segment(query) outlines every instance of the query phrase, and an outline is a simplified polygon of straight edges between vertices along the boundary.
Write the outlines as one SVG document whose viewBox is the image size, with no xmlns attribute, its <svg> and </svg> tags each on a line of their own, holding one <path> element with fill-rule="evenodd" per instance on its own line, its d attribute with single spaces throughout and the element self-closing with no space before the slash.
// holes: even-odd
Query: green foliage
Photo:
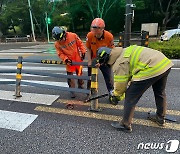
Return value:
<svg viewBox="0 0 180 154">
<path fill-rule="evenodd" d="M 106 26 L 105 30 L 110 30 L 114 33 L 118 33 L 124 30 L 125 18 L 125 12 L 126 0 L 55 0 L 54 2 L 51 0 L 30 0 L 31 4 L 31 10 L 33 18 L 34 27 L 36 36 L 41 36 L 46 35 L 46 15 L 51 18 L 51 24 L 49 24 L 49 31 L 51 31 L 53 27 L 57 25 L 61 26 L 62 25 L 68 27 L 68 31 L 79 32 L 85 32 L 89 31 L 90 25 L 94 17 L 101 17 L 105 20 Z M 19 32 L 22 32 L 24 35 L 32 33 L 31 28 L 31 24 L 29 12 L 28 0 L 0 0 L 0 31 L 5 35 L 9 34 L 9 30 L 15 33 L 17 28 L 13 28 L 16 26 L 20 28 Z M 136 4 L 134 22 L 132 25 L 132 31 L 140 31 L 142 23 L 158 23 L 161 27 L 163 17 L 160 12 L 159 1 L 155 0 L 133 0 L 132 3 Z M 167 26 L 176 27 L 180 19 L 179 10 L 178 13 L 174 19 L 170 22 Z M 60 15 L 67 13 L 67 15 L 63 16 Z"/>
<path fill-rule="evenodd" d="M 168 41 L 158 42 L 151 42 L 149 43 L 149 47 L 160 51 L 165 54 L 168 58 L 173 59 L 180 59 L 180 38 L 176 37 L 177 38 L 173 38 Z"/>
<path fill-rule="evenodd" d="M 9 31 L 9 28 L 11 31 L 12 27 L 14 29 L 14 33 L 16 33 L 14 26 L 19 26 L 23 32 L 26 33 L 25 29 L 23 28 L 28 22 L 29 19 L 27 15 L 28 15 L 28 10 L 27 1 L 25 0 L 15 0 L 13 1 L 9 1 L 4 4 L 4 8 L 2 12 L 1 11 L 0 20 L 0 25 L 1 23 L 0 29 L 4 35 L 7 35 Z M 28 31 L 27 32 L 28 34 Z"/>
<path fill-rule="evenodd" d="M 53 24 L 57 26 L 64 26 L 69 27 L 70 23 L 71 25 L 71 19 L 67 16 L 69 15 L 61 16 L 57 15 L 53 17 Z"/>
</svg>

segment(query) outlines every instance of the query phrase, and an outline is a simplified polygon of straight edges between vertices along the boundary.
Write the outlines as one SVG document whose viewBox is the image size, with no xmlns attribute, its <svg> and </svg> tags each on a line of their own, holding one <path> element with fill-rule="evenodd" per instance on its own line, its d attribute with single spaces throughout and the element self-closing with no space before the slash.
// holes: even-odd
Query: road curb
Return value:
<svg viewBox="0 0 180 154">
<path fill-rule="evenodd" d="M 178 59 L 171 59 L 172 63 L 174 64 L 173 68 L 180 68 L 180 60 Z"/>
</svg>

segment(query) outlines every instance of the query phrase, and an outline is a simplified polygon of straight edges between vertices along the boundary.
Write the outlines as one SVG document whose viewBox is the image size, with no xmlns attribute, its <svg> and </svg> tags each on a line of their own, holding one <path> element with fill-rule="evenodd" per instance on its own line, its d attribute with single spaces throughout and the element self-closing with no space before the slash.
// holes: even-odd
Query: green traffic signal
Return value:
<svg viewBox="0 0 180 154">
<path fill-rule="evenodd" d="M 47 23 L 50 24 L 51 24 L 51 18 L 49 17 L 47 17 Z"/>
</svg>

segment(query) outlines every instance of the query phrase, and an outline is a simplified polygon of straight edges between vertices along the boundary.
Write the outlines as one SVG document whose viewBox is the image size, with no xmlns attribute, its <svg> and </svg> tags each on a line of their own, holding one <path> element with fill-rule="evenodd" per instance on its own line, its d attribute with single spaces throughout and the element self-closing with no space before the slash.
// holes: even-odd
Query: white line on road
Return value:
<svg viewBox="0 0 180 154">
<path fill-rule="evenodd" d="M 180 70 L 180 68 L 170 68 L 176 70 Z"/>
<path fill-rule="evenodd" d="M 22 77 L 25 76 L 40 77 L 47 77 L 49 76 L 36 75 L 26 74 L 22 74 Z M 15 78 L 16 73 L 8 73 L 10 74 L 6 73 L 1 73 L 0 76 L 2 75 L 3 76 L 8 76 L 6 75 L 10 76 L 14 76 Z M 55 74 L 68 75 L 65 73 L 53 73 Z M 1 78 L 0 77 L 0 79 L 1 79 Z"/>
<path fill-rule="evenodd" d="M 45 44 L 41 45 L 36 45 L 32 46 L 22 47 L 20 48 L 26 49 L 30 48 L 33 49 L 43 49 L 54 48 L 54 45 L 52 44 Z"/>
<path fill-rule="evenodd" d="M 38 116 L 39 115 L 28 114 L 16 112 L 13 112 L 0 110 L 0 128 L 2 128 L 14 130 L 19 131 L 21 132 L 31 124 Z"/>
<path fill-rule="evenodd" d="M 24 81 L 34 83 L 40 83 L 46 85 L 51 85 L 64 87 L 68 87 L 68 84 L 65 82 L 59 82 L 49 81 L 45 81 L 31 80 L 21 80 Z M 8 79 L 0 78 L 0 81 L 14 81 L 17 79 Z"/>
<path fill-rule="evenodd" d="M 32 52 L 30 53 L 38 52 L 42 52 L 42 49 L 10 49 L 8 50 L 2 50 L 1 49 L 0 54 L 3 53 L 21 53 Z"/>
<path fill-rule="evenodd" d="M 8 91 L 0 90 L 0 99 L 2 100 L 6 100 L 15 101 L 22 102 L 31 103 L 38 104 L 51 105 L 59 96 L 60 95 L 55 95 L 41 94 L 31 93 L 27 93 L 21 92 L 22 97 L 18 97 L 17 99 L 14 95 L 16 93 L 13 91 Z"/>
<path fill-rule="evenodd" d="M 65 71 L 65 67 L 46 67 L 32 66 L 27 66 L 23 65 L 22 69 L 29 70 L 40 70 L 38 71 L 47 70 L 53 71 L 56 70 L 61 71 Z M 11 69 L 16 69 L 16 65 L 12 66 L 1 66 L 3 65 L 0 66 L 2 71 L 2 69 L 6 70 Z"/>
<path fill-rule="evenodd" d="M 22 69 L 29 70 L 37 70 L 41 71 L 44 70 L 42 71 L 46 70 L 51 71 L 56 71 L 54 70 L 59 71 L 66 71 L 65 65 L 64 67 L 60 66 L 62 67 L 58 66 L 60 67 L 56 66 L 58 67 L 46 67 L 48 66 L 44 67 L 34 66 L 29 66 L 23 65 Z M 12 66 L 8 66 L 0 65 L 2 71 L 4 69 L 5 70 L 12 69 L 16 69 L 16 65 Z M 83 71 L 87 72 L 87 68 L 83 68 Z"/>
</svg>

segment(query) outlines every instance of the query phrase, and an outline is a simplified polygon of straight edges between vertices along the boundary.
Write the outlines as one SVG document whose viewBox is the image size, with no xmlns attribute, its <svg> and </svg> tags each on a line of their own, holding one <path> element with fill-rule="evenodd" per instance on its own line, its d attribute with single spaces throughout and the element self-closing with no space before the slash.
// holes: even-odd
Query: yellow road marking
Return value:
<svg viewBox="0 0 180 154">
<path fill-rule="evenodd" d="M 55 113 L 69 115 L 75 116 L 88 118 L 92 118 L 102 120 L 114 121 L 118 121 L 122 120 L 122 118 L 121 116 L 109 115 L 97 113 L 92 112 L 88 112 L 82 111 L 72 110 L 56 108 L 40 106 L 38 106 L 34 109 L 37 111 L 47 112 L 51 113 Z M 180 124 L 170 123 L 166 123 L 165 127 L 160 127 L 154 123 L 149 120 L 139 119 L 135 119 L 134 117 L 133 122 L 133 123 L 139 125 L 155 127 L 168 129 L 177 130 L 179 131 L 180 129 Z"/>
<path fill-rule="evenodd" d="M 57 102 L 64 103 L 66 104 L 67 103 L 79 104 L 80 105 L 90 106 L 90 103 L 84 103 L 81 101 L 74 100 L 58 99 Z M 115 105 L 107 104 L 99 103 L 99 107 L 101 108 L 105 108 L 116 109 L 123 110 L 124 106 L 123 108 L 123 105 L 119 105 L 113 106 Z M 147 112 L 151 111 L 154 112 L 157 110 L 154 108 L 150 108 L 136 107 L 135 111 L 142 112 Z M 176 110 L 167 110 L 167 114 L 176 115 L 176 116 L 180 116 L 180 111 Z"/>
</svg>

